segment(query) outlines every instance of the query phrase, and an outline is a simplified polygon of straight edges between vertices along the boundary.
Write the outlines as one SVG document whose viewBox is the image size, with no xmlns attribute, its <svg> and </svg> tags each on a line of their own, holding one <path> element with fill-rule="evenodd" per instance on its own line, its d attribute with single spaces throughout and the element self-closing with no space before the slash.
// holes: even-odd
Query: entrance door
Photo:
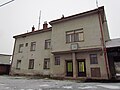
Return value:
<svg viewBox="0 0 120 90">
<path fill-rule="evenodd" d="M 78 65 L 78 77 L 85 77 L 86 75 L 86 71 L 85 60 L 79 60 L 77 61 Z"/>
<path fill-rule="evenodd" d="M 66 61 L 66 76 L 71 76 L 72 78 L 73 74 L 73 65 L 72 61 Z"/>
</svg>

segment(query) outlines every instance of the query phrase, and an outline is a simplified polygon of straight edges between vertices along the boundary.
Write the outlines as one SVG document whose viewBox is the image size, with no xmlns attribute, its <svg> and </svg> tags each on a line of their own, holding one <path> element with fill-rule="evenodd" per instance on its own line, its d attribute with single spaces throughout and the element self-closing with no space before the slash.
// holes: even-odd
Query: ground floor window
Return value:
<svg viewBox="0 0 120 90">
<path fill-rule="evenodd" d="M 44 69 L 50 69 L 50 58 L 45 58 L 44 61 Z"/>
<path fill-rule="evenodd" d="M 16 69 L 20 70 L 21 66 L 21 60 L 17 60 Z"/>
<path fill-rule="evenodd" d="M 91 68 L 91 77 L 101 77 L 100 68 L 98 67 L 94 68 Z"/>
<path fill-rule="evenodd" d="M 29 62 L 29 69 L 34 69 L 34 59 L 30 59 Z"/>
<path fill-rule="evenodd" d="M 90 54 L 90 64 L 98 64 L 97 54 Z"/>
<path fill-rule="evenodd" d="M 55 65 L 60 65 L 60 56 L 55 56 Z"/>
</svg>

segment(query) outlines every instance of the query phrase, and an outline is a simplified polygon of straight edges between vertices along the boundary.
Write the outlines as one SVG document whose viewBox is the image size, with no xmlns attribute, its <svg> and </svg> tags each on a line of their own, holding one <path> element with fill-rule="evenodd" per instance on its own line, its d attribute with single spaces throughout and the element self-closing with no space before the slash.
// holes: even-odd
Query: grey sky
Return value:
<svg viewBox="0 0 120 90">
<path fill-rule="evenodd" d="M 12 54 L 14 41 L 13 36 L 16 35 L 20 34 L 25 33 L 28 31 L 30 32 L 31 31 L 31 27 L 34 25 L 37 30 L 38 28 L 38 22 L 39 12 L 41 9 L 41 28 L 44 21 L 49 21 L 60 18 L 62 15 L 63 14 L 65 15 L 63 16 L 68 16 L 72 15 L 86 11 L 97 8 L 96 7 L 96 0 L 16 0 L 2 7 L 0 7 L 0 42 L 1 40 L 0 49 L 0 53 L 11 54 Z M 118 0 L 98 0 L 99 2 L 99 6 L 105 6 L 105 11 L 106 13 L 109 30 L 110 36 L 112 38 L 119 38 L 120 36 L 119 24 L 120 20 L 120 11 L 119 13 L 120 7 L 120 1 Z M 0 5 L 8 1 L 11 1 L 9 0 L 0 0 Z"/>
</svg>

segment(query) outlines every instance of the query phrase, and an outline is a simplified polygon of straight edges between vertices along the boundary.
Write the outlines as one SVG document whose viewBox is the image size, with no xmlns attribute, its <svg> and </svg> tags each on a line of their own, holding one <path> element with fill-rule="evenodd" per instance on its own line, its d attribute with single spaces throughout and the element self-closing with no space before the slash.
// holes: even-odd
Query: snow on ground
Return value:
<svg viewBox="0 0 120 90">
<path fill-rule="evenodd" d="M 4 76 L 0 76 L 0 90 L 120 90 L 120 83 L 79 83 L 74 81 L 64 80 L 58 80 L 42 79 L 31 79 L 23 77 L 16 77 Z"/>
<path fill-rule="evenodd" d="M 109 89 L 115 89 L 120 90 L 120 86 L 108 85 L 96 85 L 98 86 Z"/>
</svg>

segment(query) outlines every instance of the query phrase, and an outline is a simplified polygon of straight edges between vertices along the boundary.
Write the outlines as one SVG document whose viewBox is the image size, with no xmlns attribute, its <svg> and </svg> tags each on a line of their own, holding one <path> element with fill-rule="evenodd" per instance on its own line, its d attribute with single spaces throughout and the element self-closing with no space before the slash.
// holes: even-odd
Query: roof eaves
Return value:
<svg viewBox="0 0 120 90">
<path fill-rule="evenodd" d="M 51 31 L 52 29 L 52 27 L 50 27 L 46 29 L 37 30 L 33 32 L 30 32 L 18 35 L 12 37 L 15 38 L 26 37 L 26 36 L 33 35 L 45 32 Z"/>
<path fill-rule="evenodd" d="M 2 56 L 11 56 L 13 55 L 4 54 L 0 54 Z"/>
<path fill-rule="evenodd" d="M 70 16 L 58 19 L 54 20 L 49 22 L 50 25 L 61 22 L 73 19 L 87 15 L 95 13 L 97 13 L 99 9 L 100 12 L 100 10 L 104 10 L 104 6 L 103 6 L 101 7 L 100 7 L 96 9 L 88 11 L 81 13 Z"/>
</svg>

